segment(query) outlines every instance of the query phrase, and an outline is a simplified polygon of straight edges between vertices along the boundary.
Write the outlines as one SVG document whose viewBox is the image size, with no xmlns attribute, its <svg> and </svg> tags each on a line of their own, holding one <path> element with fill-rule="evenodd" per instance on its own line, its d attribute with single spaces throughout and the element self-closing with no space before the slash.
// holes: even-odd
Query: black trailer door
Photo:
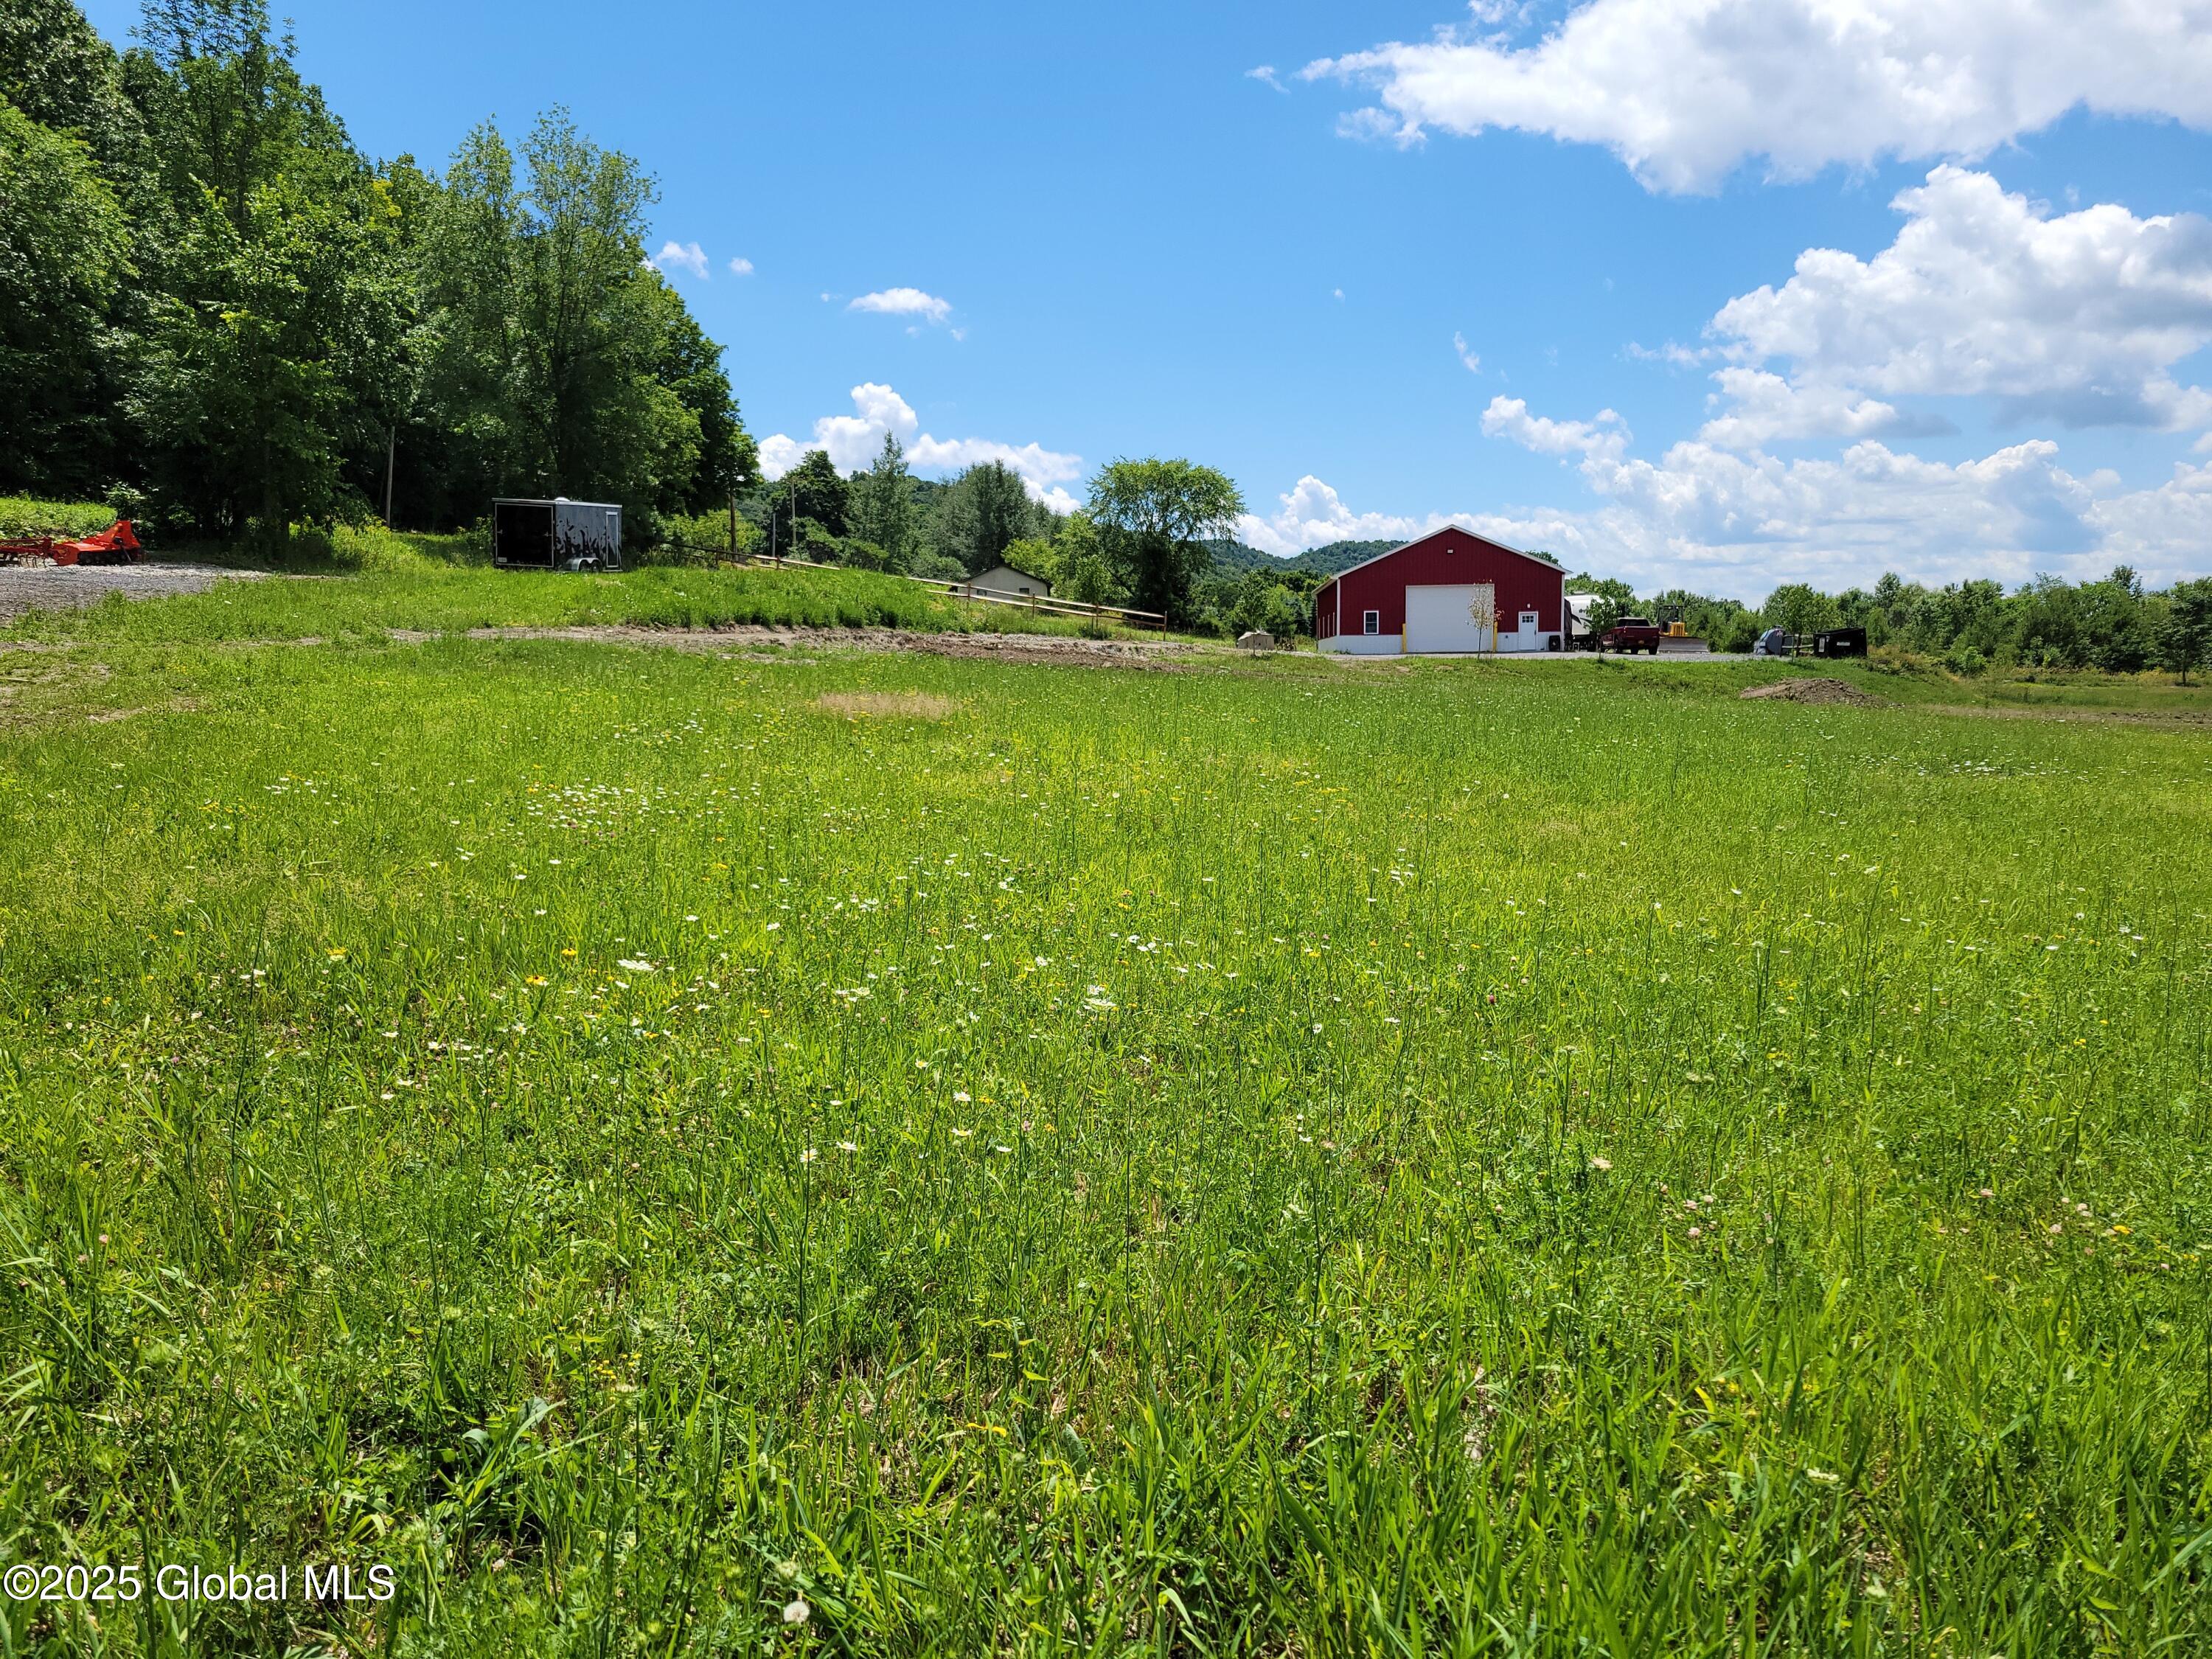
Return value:
<svg viewBox="0 0 2212 1659">
<path fill-rule="evenodd" d="M 493 547 L 495 565 L 550 569 L 554 562 L 554 507 L 550 502 L 507 501 L 494 503 Z"/>
</svg>

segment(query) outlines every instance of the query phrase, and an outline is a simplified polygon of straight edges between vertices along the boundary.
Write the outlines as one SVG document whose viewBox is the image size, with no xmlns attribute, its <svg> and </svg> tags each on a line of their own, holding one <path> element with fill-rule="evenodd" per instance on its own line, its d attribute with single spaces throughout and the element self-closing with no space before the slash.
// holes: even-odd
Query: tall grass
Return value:
<svg viewBox="0 0 2212 1659">
<path fill-rule="evenodd" d="M 378 536 L 362 544 L 337 539 L 335 561 L 315 556 L 299 569 L 276 575 L 220 581 L 208 592 L 149 605 L 116 599 L 85 608 L 32 612 L 0 630 L 0 638 L 48 642 L 133 643 L 320 640 L 383 642 L 392 631 L 463 632 L 473 629 L 625 625 L 658 629 L 882 627 L 926 631 L 984 631 L 1072 634 L 1098 630 L 1095 625 L 1000 606 L 961 602 L 899 578 L 857 571 L 758 568 L 713 569 L 655 567 L 607 574 L 535 574 L 437 562 L 411 551 L 405 539 Z"/>
<path fill-rule="evenodd" d="M 100 649 L 132 720 L 50 721 L 1 735 L 0 1358 L 12 1403 L 0 1470 L 0 1551 L 14 1559 L 394 1564 L 389 1606 L 8 1607 L 13 1645 L 62 1651 L 1427 1653 L 2137 1655 L 2212 1648 L 2208 1474 L 2212 755 L 2169 733 L 1741 703 L 1687 682 L 1577 672 L 1152 677 L 901 659 L 730 664 L 541 642 L 341 652 Z"/>
</svg>

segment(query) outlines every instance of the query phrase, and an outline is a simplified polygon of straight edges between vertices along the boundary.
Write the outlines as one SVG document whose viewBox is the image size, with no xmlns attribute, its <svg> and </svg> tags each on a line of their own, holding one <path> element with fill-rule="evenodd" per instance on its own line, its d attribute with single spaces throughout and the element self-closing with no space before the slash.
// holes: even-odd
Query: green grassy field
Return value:
<svg viewBox="0 0 2212 1659">
<path fill-rule="evenodd" d="M 1136 673 L 859 655 L 740 661 L 544 641 L 243 647 L 217 605 L 272 603 L 247 589 L 29 628 L 57 647 L 0 656 L 0 1223 L 1 1551 L 8 1561 L 295 1570 L 283 1603 L 16 1601 L 2 1609 L 9 1652 L 1608 1654 L 2186 1655 L 2212 1651 L 2212 745 L 2194 732 L 1737 702 L 1740 672 L 1449 666 Z M 390 1565 L 392 1601 L 307 1605 L 298 1567 Z"/>
</svg>

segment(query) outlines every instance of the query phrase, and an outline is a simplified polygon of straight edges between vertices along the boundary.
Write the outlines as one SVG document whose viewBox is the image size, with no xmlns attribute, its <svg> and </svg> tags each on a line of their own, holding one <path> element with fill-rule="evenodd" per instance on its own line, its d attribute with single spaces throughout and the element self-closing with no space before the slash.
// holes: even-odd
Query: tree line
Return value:
<svg viewBox="0 0 2212 1659">
<path fill-rule="evenodd" d="M 490 121 L 471 131 L 439 176 L 407 157 L 372 162 L 297 69 L 293 41 L 273 27 L 264 0 L 149 0 L 127 51 L 104 41 L 71 0 L 9 0 L 0 9 L 0 491 L 108 499 L 159 525 L 225 538 L 311 520 L 390 514 L 410 527 L 443 529 L 477 520 L 494 495 L 556 495 L 620 501 L 643 532 L 662 517 L 709 511 L 757 480 L 757 460 L 714 345 L 644 254 L 653 181 L 629 157 L 597 147 L 556 107 L 517 146 Z"/>
<path fill-rule="evenodd" d="M 2126 675 L 2159 667 L 2186 676 L 2212 663 L 2212 577 L 2180 581 L 2164 592 L 2148 591 L 2136 571 L 2122 565 L 2104 577 L 2076 583 L 2042 575 L 2009 592 L 1996 580 L 1969 580 L 1936 588 L 1887 573 L 1869 589 L 1854 586 L 1832 595 L 1804 583 L 1784 584 L 1756 607 L 1676 588 L 1639 599 L 1626 582 L 1583 574 L 1569 579 L 1568 588 L 1590 599 L 1592 622 L 1601 629 L 1624 613 L 1681 620 L 1690 634 L 1705 639 L 1716 651 L 1746 651 L 1767 628 L 1807 635 L 1835 628 L 1863 628 L 1870 647 L 1893 647 L 1967 675 L 2020 669 L 2095 670 Z"/>
<path fill-rule="evenodd" d="M 1018 473 L 998 460 L 977 463 L 944 483 L 914 477 L 897 436 L 887 434 L 871 466 L 847 476 L 818 448 L 744 505 L 746 545 L 771 554 L 957 581 L 1004 564 L 1044 579 L 1059 598 L 1164 614 L 1175 626 L 1209 632 L 1226 627 L 1212 550 L 1246 509 L 1237 486 L 1219 471 L 1181 459 L 1120 459 L 1106 465 L 1090 481 L 1085 504 L 1062 514 L 1034 498 Z M 1297 630 L 1301 611 L 1285 588 L 1282 618 L 1285 635 Z"/>
</svg>

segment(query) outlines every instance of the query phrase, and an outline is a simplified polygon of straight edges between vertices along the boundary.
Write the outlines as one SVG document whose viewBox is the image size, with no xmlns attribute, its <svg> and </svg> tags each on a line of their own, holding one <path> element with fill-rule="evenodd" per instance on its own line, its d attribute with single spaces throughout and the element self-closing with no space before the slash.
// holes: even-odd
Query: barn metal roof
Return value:
<svg viewBox="0 0 2212 1659">
<path fill-rule="evenodd" d="M 1447 526 L 1357 563 L 1328 578 L 1314 591 L 1316 597 L 1329 586 L 1361 569 L 1395 556 L 1411 548 L 1455 531 L 1500 550 L 1535 562 L 1547 569 L 1557 571 L 1564 580 L 1567 574 L 1564 568 L 1549 560 L 1513 547 L 1459 526 Z"/>
</svg>

